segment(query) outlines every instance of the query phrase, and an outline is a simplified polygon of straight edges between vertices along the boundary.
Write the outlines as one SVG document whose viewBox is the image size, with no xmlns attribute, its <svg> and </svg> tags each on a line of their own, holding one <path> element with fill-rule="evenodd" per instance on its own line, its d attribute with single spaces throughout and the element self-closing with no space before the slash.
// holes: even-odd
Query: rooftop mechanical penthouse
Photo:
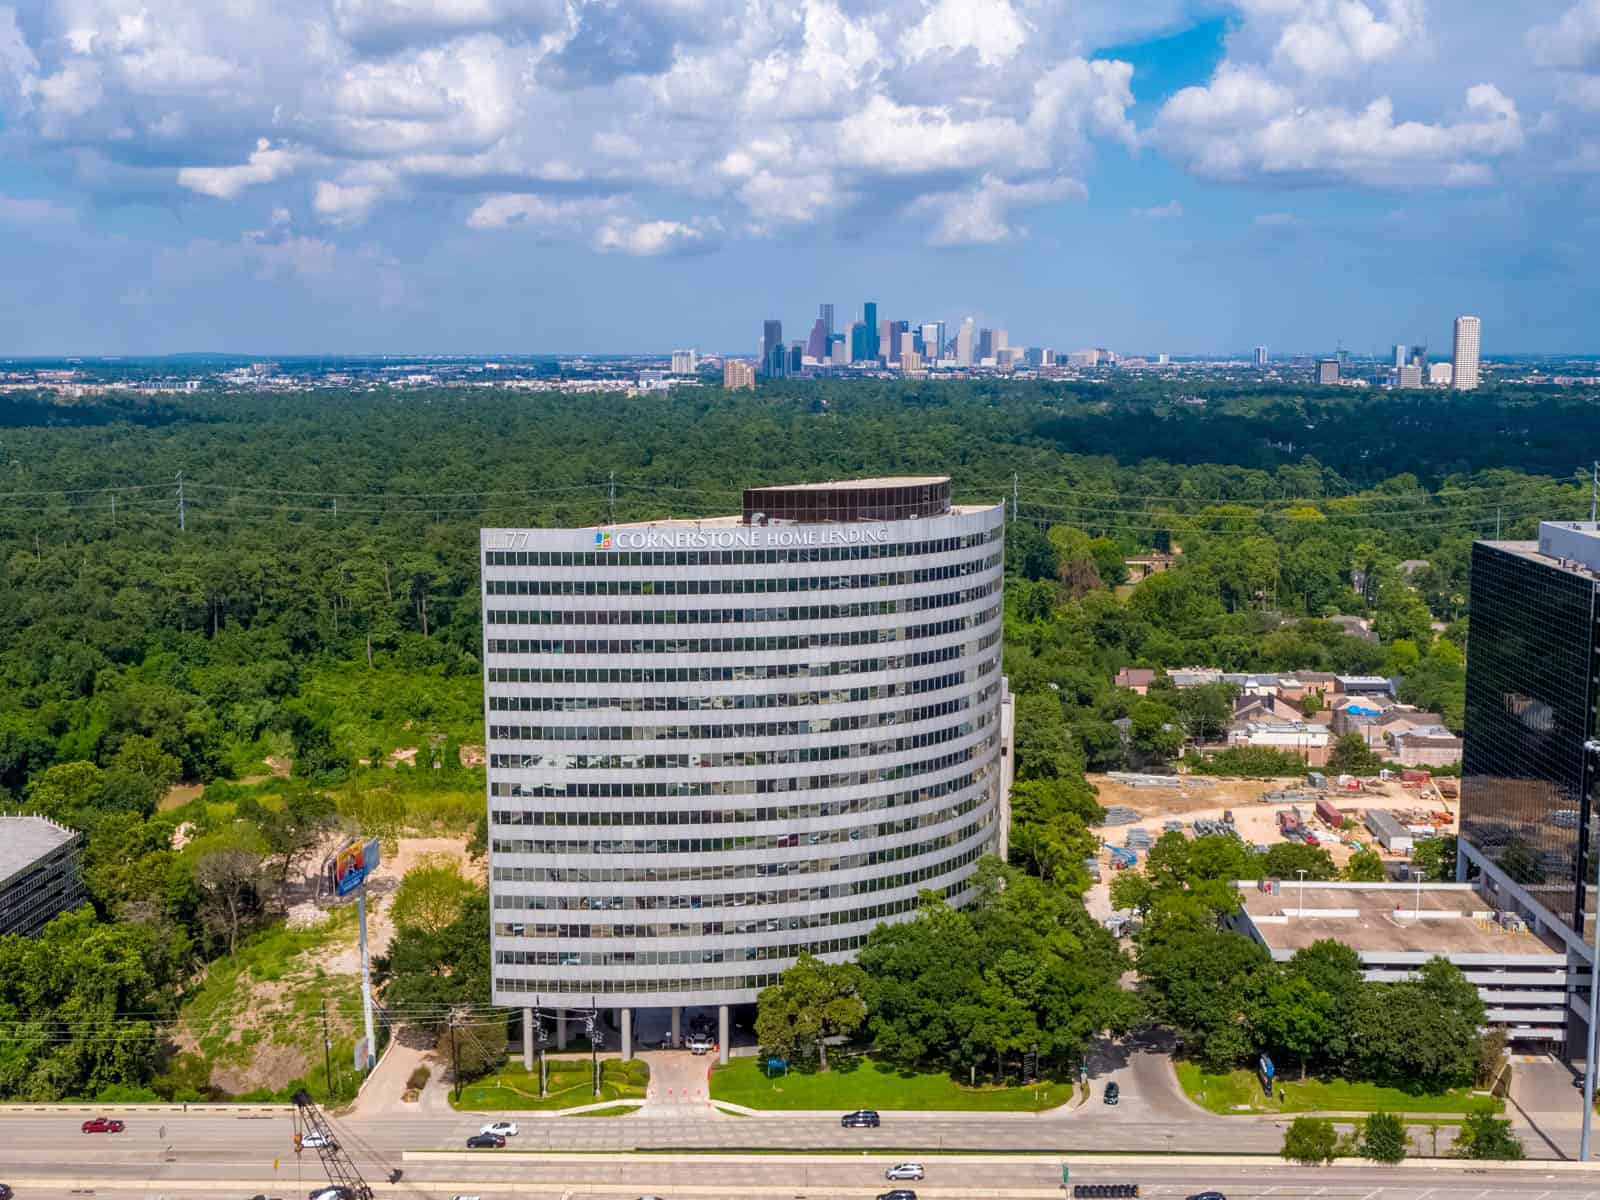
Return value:
<svg viewBox="0 0 1600 1200">
<path fill-rule="evenodd" d="M 491 529 L 481 531 L 495 1003 L 532 1009 L 618 1009 L 624 1052 L 630 1052 L 635 1009 L 668 1009 L 676 1039 L 683 1008 L 717 1007 L 726 1055 L 728 1006 L 749 1003 L 805 950 L 833 962 L 852 958 L 875 924 L 912 917 L 920 889 L 935 888 L 963 904 L 977 859 L 997 848 L 1003 824 L 1001 637 L 1004 506 L 951 506 L 947 477 L 871 480 L 746 490 L 740 515 L 564 531 Z"/>
</svg>

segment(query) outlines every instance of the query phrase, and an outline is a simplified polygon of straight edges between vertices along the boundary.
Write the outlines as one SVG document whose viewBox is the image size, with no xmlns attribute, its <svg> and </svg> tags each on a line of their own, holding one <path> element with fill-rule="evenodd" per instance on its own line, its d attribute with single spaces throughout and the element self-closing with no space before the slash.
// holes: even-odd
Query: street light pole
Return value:
<svg viewBox="0 0 1600 1200">
<path fill-rule="evenodd" d="M 1299 903 L 1297 916 L 1303 918 L 1304 913 L 1303 904 L 1303 891 L 1304 879 L 1307 873 L 1306 869 L 1300 869 L 1296 871 L 1299 878 Z"/>
<path fill-rule="evenodd" d="M 1590 920 L 1594 927 L 1594 936 L 1591 951 L 1590 998 L 1584 1080 L 1584 1107 L 1580 1148 L 1580 1161 L 1589 1161 L 1591 1156 L 1591 1129 L 1594 1105 L 1597 1037 L 1596 1023 L 1600 1018 L 1600 874 L 1596 875 L 1597 898 L 1596 916 Z M 1600 756 L 1600 740 L 1590 739 L 1585 742 L 1585 767 L 1591 768 L 1596 758 Z M 1591 813 L 1589 853 L 1594 856 L 1593 836 L 1594 814 Z"/>
</svg>

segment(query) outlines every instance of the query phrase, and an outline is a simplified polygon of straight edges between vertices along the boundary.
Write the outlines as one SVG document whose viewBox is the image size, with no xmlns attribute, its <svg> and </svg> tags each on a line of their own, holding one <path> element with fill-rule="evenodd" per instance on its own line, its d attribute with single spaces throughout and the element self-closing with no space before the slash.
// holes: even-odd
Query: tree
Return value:
<svg viewBox="0 0 1600 1200">
<path fill-rule="evenodd" d="M 1424 964 L 1417 977 L 1398 983 L 1365 985 L 1358 996 L 1351 1029 L 1359 1047 L 1360 1067 L 1366 1078 L 1413 1090 L 1440 1090 L 1472 1083 L 1478 1063 L 1484 1008 L 1476 990 L 1453 965 L 1437 957 Z"/>
<path fill-rule="evenodd" d="M 1373 850 L 1368 848 L 1355 852 L 1347 862 L 1343 875 L 1344 880 L 1355 882 L 1382 882 L 1388 877 L 1382 858 Z"/>
<path fill-rule="evenodd" d="M 50 767 L 30 783 L 27 792 L 27 800 L 30 809 L 60 822 L 73 823 L 80 819 L 84 810 L 100 807 L 104 799 L 105 773 L 91 761 L 61 762 Z"/>
<path fill-rule="evenodd" d="M 1015 741 L 1016 777 L 1020 780 L 1082 777 L 1084 763 L 1075 745 L 1058 697 L 1053 691 L 1022 694 L 1017 700 Z"/>
<path fill-rule="evenodd" d="M 826 1045 L 828 1037 L 852 1035 L 864 1022 L 868 1013 L 862 995 L 866 980 L 861 968 L 851 963 L 829 964 L 803 951 L 794 966 L 783 972 L 778 983 L 766 987 L 759 995 L 755 1030 L 764 1052 L 786 1058 L 816 1052 L 820 1071 L 828 1071 Z"/>
<path fill-rule="evenodd" d="M 442 1015 L 418 1023 L 436 1026 L 443 1023 L 443 1014 L 454 1004 L 485 1004 L 490 994 L 490 941 L 483 932 L 491 927 L 487 888 L 477 888 L 468 899 L 457 918 L 437 933 L 399 924 L 388 949 L 374 964 L 375 977 L 382 983 L 385 1003 L 391 1007 L 433 1011 Z"/>
<path fill-rule="evenodd" d="M 1459 1157 L 1483 1160 L 1521 1160 L 1524 1156 L 1524 1148 L 1508 1120 L 1495 1117 L 1491 1112 L 1480 1112 L 1468 1114 L 1460 1126 L 1452 1147 L 1452 1153 Z"/>
<path fill-rule="evenodd" d="M 1027 522 L 1013 521 L 1007 525 L 1005 537 L 1006 543 L 1005 561 L 1008 571 L 1030 580 L 1052 580 L 1056 578 L 1058 567 L 1057 553 L 1046 535 Z"/>
<path fill-rule="evenodd" d="M 1296 1117 L 1286 1131 L 1281 1154 L 1284 1159 L 1306 1166 L 1326 1165 L 1333 1161 L 1338 1143 L 1338 1137 L 1333 1122 L 1327 1119 L 1307 1117 Z"/>
<path fill-rule="evenodd" d="M 1145 697 L 1131 707 L 1129 715 L 1132 723 L 1131 736 L 1133 746 L 1149 758 L 1163 761 L 1176 757 L 1182 749 L 1186 735 L 1175 707 Z"/>
<path fill-rule="evenodd" d="M 1361 1155 L 1368 1160 L 1392 1165 L 1403 1161 L 1407 1154 L 1409 1140 L 1403 1123 L 1396 1115 L 1380 1111 L 1372 1114 L 1363 1124 L 1359 1146 Z"/>
<path fill-rule="evenodd" d="M 1455 880 L 1457 868 L 1457 839 L 1455 835 L 1443 835 L 1417 842 L 1412 854 L 1412 869 L 1423 871 L 1423 879 L 1434 882 L 1447 882 Z"/>
<path fill-rule="evenodd" d="M 397 928 L 413 929 L 429 935 L 438 935 L 456 921 L 477 889 L 462 876 L 454 861 L 442 855 L 427 857 L 407 871 L 392 903 L 389 916 Z"/>
<path fill-rule="evenodd" d="M 214 933 L 225 937 L 228 954 L 234 953 L 241 930 L 261 909 L 260 880 L 262 861 L 260 855 L 244 847 L 223 847 L 204 852 L 195 859 L 193 875 L 203 899 L 201 918 Z"/>
<path fill-rule="evenodd" d="M 1179 1029 L 1197 1057 L 1210 1069 L 1230 1069 L 1256 1047 L 1249 1026 L 1249 1013 L 1273 964 L 1266 949 L 1248 937 L 1214 928 L 1214 916 L 1210 927 L 1186 914 L 1176 918 L 1157 904 L 1147 921 L 1137 960 L 1143 992 L 1153 1018 Z"/>
<path fill-rule="evenodd" d="M 332 800 L 324 793 L 301 788 L 292 791 L 279 812 L 266 811 L 259 825 L 268 860 L 276 865 L 280 887 L 287 887 L 291 875 L 316 849 L 337 820 L 337 810 Z"/>
<path fill-rule="evenodd" d="M 1305 871 L 1305 879 L 1312 881 L 1330 881 L 1337 878 L 1338 872 L 1329 851 L 1299 843 L 1282 842 L 1271 845 L 1262 859 L 1262 867 L 1265 877 L 1293 881 L 1299 880 L 1298 872 Z"/>
<path fill-rule="evenodd" d="M 1329 755 L 1326 768 L 1332 773 L 1366 776 L 1376 775 L 1381 767 L 1381 760 L 1359 733 L 1349 733 L 1340 737 Z"/>
</svg>

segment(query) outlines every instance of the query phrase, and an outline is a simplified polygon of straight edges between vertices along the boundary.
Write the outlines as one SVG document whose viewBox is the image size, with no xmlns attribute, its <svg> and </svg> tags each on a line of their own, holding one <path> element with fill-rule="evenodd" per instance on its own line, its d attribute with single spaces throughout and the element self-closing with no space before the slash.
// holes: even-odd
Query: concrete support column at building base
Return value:
<svg viewBox="0 0 1600 1200">
<path fill-rule="evenodd" d="M 681 1026 L 682 1006 L 673 1006 L 671 1010 L 671 1045 L 673 1049 L 681 1048 Z"/>
<path fill-rule="evenodd" d="M 718 1044 L 719 1062 L 725 1065 L 729 1062 L 730 1048 L 730 1010 L 728 1005 L 720 1005 L 718 1011 Z"/>
<path fill-rule="evenodd" d="M 633 1056 L 632 1039 L 632 1009 L 623 1007 L 620 1012 L 621 1053 L 624 1061 L 630 1060 Z"/>
<path fill-rule="evenodd" d="M 522 1038 L 524 1069 L 531 1072 L 533 1068 L 534 1050 L 534 1012 L 532 1008 L 525 1007 L 522 1011 Z"/>
<path fill-rule="evenodd" d="M 557 1043 L 557 1050 L 566 1050 L 568 1043 L 568 1020 L 565 1010 L 558 1010 L 556 1019 Z"/>
</svg>

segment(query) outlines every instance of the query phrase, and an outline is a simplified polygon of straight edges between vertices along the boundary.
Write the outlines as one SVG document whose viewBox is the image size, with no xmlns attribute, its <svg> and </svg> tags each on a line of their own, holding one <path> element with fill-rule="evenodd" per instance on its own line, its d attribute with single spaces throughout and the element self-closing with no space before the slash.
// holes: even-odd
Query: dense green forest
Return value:
<svg viewBox="0 0 1600 1200">
<path fill-rule="evenodd" d="M 39 940 L 0 939 L 0 1022 L 17 1036 L 0 1042 L 0 1094 L 44 1099 L 154 1083 L 165 1095 L 202 1091 L 162 1038 L 163 1025 L 248 935 L 281 920 L 280 883 L 330 828 L 468 830 L 481 811 L 482 775 L 459 751 L 481 741 L 477 532 L 480 525 L 585 525 L 736 510 L 744 485 L 896 473 L 950 473 L 961 502 L 1018 501 L 1008 542 L 1007 669 L 1019 698 L 1017 826 L 1012 866 L 1073 891 L 1092 802 L 1084 770 L 1176 754 L 1173 730 L 1203 728 L 1218 697 L 1120 693 L 1110 682 L 1120 666 L 1381 670 L 1406 676 L 1405 695 L 1460 721 L 1470 540 L 1485 535 L 1530 536 L 1538 519 L 1587 515 L 1594 398 L 1523 390 L 1428 397 L 1256 390 L 1186 381 L 1119 386 L 988 382 L 796 384 L 735 396 L 711 388 L 645 398 L 468 391 L 216 395 L 157 402 L 29 397 L 0 400 L 0 788 L 7 808 L 41 811 L 83 830 L 91 912 L 64 918 Z M 909 1009 L 873 1019 L 905 1061 L 965 1062 L 968 1051 L 911 1047 Z M 1163 546 L 1178 552 L 1175 568 L 1131 587 L 1123 560 Z M 1358 640 L 1323 617 L 1371 616 L 1381 640 Z M 887 938 L 872 959 L 892 975 L 897 942 Z M 417 768 L 388 766 L 400 750 L 417 750 Z M 1119 968 L 1107 948 L 1103 985 Z"/>
</svg>

